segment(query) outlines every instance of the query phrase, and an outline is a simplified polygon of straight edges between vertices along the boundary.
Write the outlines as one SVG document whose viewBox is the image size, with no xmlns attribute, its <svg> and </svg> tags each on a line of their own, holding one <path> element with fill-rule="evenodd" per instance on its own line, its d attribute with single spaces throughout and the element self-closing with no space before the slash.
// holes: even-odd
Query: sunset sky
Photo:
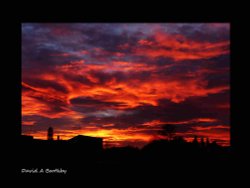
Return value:
<svg viewBox="0 0 250 188">
<path fill-rule="evenodd" d="M 54 129 L 55 137 L 60 134 L 60 138 L 66 140 L 79 134 L 100 137 L 104 138 L 105 147 L 130 145 L 140 147 L 150 141 L 159 137 L 158 132 L 163 124 L 169 123 L 176 125 L 176 135 L 184 136 L 187 141 L 191 140 L 195 135 L 217 141 L 220 145 L 229 145 L 230 137 L 230 23 L 188 23 L 184 24 L 164 23 L 75 23 L 60 24 L 50 23 L 22 23 L 22 134 L 35 136 L 33 138 L 47 139 L 47 130 L 51 125 Z"/>
</svg>

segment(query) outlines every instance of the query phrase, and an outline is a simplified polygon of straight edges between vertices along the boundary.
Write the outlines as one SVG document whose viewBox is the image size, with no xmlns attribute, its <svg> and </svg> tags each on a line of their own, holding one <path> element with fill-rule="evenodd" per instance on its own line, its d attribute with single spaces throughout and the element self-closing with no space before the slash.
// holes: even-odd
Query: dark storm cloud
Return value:
<svg viewBox="0 0 250 188">
<path fill-rule="evenodd" d="M 160 120 L 163 122 L 180 122 L 191 121 L 191 122 L 187 123 L 183 123 L 184 126 L 192 127 L 197 125 L 202 126 L 211 126 L 221 124 L 229 124 L 229 118 L 230 114 L 229 114 L 227 109 L 220 108 L 219 105 L 222 104 L 229 103 L 229 94 L 225 92 L 225 93 L 216 94 L 205 97 L 196 97 L 190 98 L 185 101 L 181 103 L 174 103 L 168 100 L 162 100 L 159 102 L 160 106 L 155 107 L 146 105 L 135 108 L 131 111 L 132 113 L 128 115 L 122 115 L 114 119 L 110 118 L 105 118 L 101 120 L 99 119 L 100 122 L 105 121 L 106 123 L 111 122 L 115 122 L 118 127 L 123 128 L 140 125 L 144 123 L 149 122 L 156 119 Z M 200 118 L 207 118 L 216 119 L 216 122 L 193 122 L 191 120 Z M 180 126 L 179 130 L 182 131 L 181 128 Z"/>
<path fill-rule="evenodd" d="M 138 28 L 138 30 L 129 30 L 127 26 L 129 24 L 120 24 L 115 23 L 111 24 L 86 24 L 78 25 L 78 27 L 77 27 L 80 31 L 86 38 L 85 42 L 90 46 L 99 47 L 112 52 L 117 51 L 120 45 L 127 44 L 130 46 L 134 46 L 138 40 L 139 38 L 144 37 L 145 34 Z M 124 50 L 123 48 L 124 52 L 129 52 L 128 49 Z"/>
<path fill-rule="evenodd" d="M 23 81 L 28 84 L 34 86 L 32 87 L 45 88 L 51 88 L 55 90 L 63 93 L 67 93 L 69 92 L 67 88 L 63 85 L 55 81 L 49 80 L 37 79 L 33 77 L 34 78 L 29 77 L 31 78 L 23 78 Z M 25 87 L 24 85 L 23 87 Z"/>
<path fill-rule="evenodd" d="M 55 31 L 49 25 L 37 24 L 22 24 L 22 64 L 23 68 L 40 68 L 50 66 L 57 64 L 61 64 L 66 63 L 73 60 L 78 60 L 78 57 L 69 57 L 71 58 L 64 57 L 63 59 L 55 55 L 57 54 L 72 52 L 82 46 L 82 38 L 77 35 L 75 40 L 74 35 L 70 35 L 66 37 L 61 37 L 56 33 L 52 32 Z M 54 26 L 56 29 L 61 24 Z M 61 29 L 67 29 L 65 26 Z"/>
<path fill-rule="evenodd" d="M 79 84 L 90 85 L 92 85 L 92 82 L 83 75 L 76 75 L 65 73 L 63 73 L 61 74 L 64 79 L 66 80 L 75 82 Z"/>
<path fill-rule="evenodd" d="M 191 39 L 198 41 L 207 41 L 216 42 L 220 41 L 229 40 L 230 36 L 230 33 L 227 31 L 230 29 L 230 25 L 228 23 L 216 24 L 210 23 L 212 24 L 205 24 L 197 23 L 189 24 L 191 23 L 187 23 L 185 24 L 166 24 L 165 29 L 167 32 L 175 34 L 181 34 Z"/>
<path fill-rule="evenodd" d="M 126 129 L 130 127 L 135 127 L 142 122 L 147 121 L 147 119 L 143 121 L 139 116 L 137 116 L 137 111 L 131 111 L 119 112 L 112 110 L 106 110 L 92 114 L 88 117 L 82 119 L 81 122 L 84 123 L 88 124 L 91 123 L 101 126 L 111 123 L 114 124 L 114 127 L 119 129 Z M 111 130 L 113 127 L 110 127 Z M 134 118 L 137 117 L 138 117 L 139 118 Z"/>
<path fill-rule="evenodd" d="M 108 51 L 117 51 L 117 47 L 122 44 L 123 44 L 128 41 L 127 40 L 125 37 L 122 37 L 118 35 L 114 35 L 112 32 L 112 30 L 105 31 L 105 29 L 103 33 L 103 30 L 104 29 L 96 27 L 98 28 L 91 29 L 87 31 L 86 30 L 82 33 L 90 37 L 85 40 L 88 44 L 92 44 L 93 46 L 100 47 Z M 131 41 L 133 41 L 132 38 Z M 106 40 L 103 40 L 104 39 Z"/>
<path fill-rule="evenodd" d="M 26 70 L 39 69 L 46 70 L 51 69 L 56 65 L 61 65 L 66 64 L 72 61 L 76 61 L 81 59 L 81 57 L 74 56 L 64 57 L 57 56 L 57 54 L 60 54 L 65 52 L 58 49 L 51 49 L 35 47 L 31 46 L 32 47 L 23 50 L 22 55 L 23 53 L 22 59 L 23 65 L 22 63 L 23 68 L 28 69 Z"/>
<path fill-rule="evenodd" d="M 184 121 L 196 118 L 215 118 L 220 120 L 221 119 L 228 119 L 229 114 L 225 117 L 227 110 L 220 108 L 219 107 L 220 104 L 228 104 L 230 100 L 229 101 L 229 96 L 228 92 L 223 92 L 225 93 L 213 94 L 203 97 L 191 97 L 181 103 L 174 103 L 168 100 L 161 100 L 160 103 L 161 105 L 159 110 L 165 113 L 164 119 L 166 120 L 173 121 Z M 220 115 L 223 114 L 223 116 Z"/>
<path fill-rule="evenodd" d="M 40 95 L 36 96 L 31 96 L 31 97 L 41 101 L 44 103 L 48 104 L 48 106 L 50 106 L 56 109 L 61 109 L 60 107 L 66 106 L 66 105 L 63 101 L 58 98 L 47 97 L 43 95 L 38 96 Z"/>
<path fill-rule="evenodd" d="M 23 44 L 23 48 L 27 49 L 31 49 L 31 47 L 35 47 L 39 49 L 57 50 L 62 52 L 66 52 L 74 50 L 95 48 L 97 47 L 102 48 L 108 51 L 117 51 L 117 47 L 125 43 L 129 43 L 131 45 L 135 44 L 140 36 L 137 31 L 132 34 L 134 35 L 128 34 L 126 30 L 121 30 L 121 24 L 73 24 L 24 24 L 22 28 L 23 36 L 22 40 Z"/>
<path fill-rule="evenodd" d="M 57 132 L 61 129 L 66 130 L 79 129 L 80 127 L 80 125 L 76 124 L 76 122 L 70 118 L 69 117 L 51 118 L 46 117 L 37 115 L 32 115 L 34 116 L 26 116 L 21 119 L 24 121 L 35 121 L 34 125 L 30 126 L 24 126 L 22 127 L 22 131 L 33 132 L 40 131 L 44 131 L 48 129 L 48 127 L 52 126 Z"/>
<path fill-rule="evenodd" d="M 204 66 L 205 66 L 212 69 L 220 69 L 227 68 L 228 70 L 230 63 L 230 57 L 227 55 L 223 55 L 216 57 L 209 59 L 211 60 L 204 61 Z"/>
<path fill-rule="evenodd" d="M 107 102 L 99 100 L 89 97 L 76 97 L 78 98 L 74 98 L 70 100 L 70 102 L 72 105 L 87 106 L 95 106 L 97 109 L 105 107 L 107 108 L 117 106 L 121 106 L 125 105 L 123 103 L 115 102 Z"/>
<path fill-rule="evenodd" d="M 211 88 L 223 86 L 228 86 L 230 83 L 230 78 L 227 72 L 225 72 L 227 71 L 223 72 L 219 74 L 212 74 L 208 75 L 206 79 L 208 80 L 208 83 L 207 88 Z"/>
</svg>

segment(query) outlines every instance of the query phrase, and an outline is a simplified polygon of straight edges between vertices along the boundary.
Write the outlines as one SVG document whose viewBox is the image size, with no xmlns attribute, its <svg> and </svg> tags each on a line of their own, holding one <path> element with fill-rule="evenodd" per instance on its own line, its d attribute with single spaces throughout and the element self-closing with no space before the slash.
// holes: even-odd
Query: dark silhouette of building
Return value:
<svg viewBox="0 0 250 188">
<path fill-rule="evenodd" d="M 68 140 L 68 143 L 78 145 L 82 148 L 86 149 L 84 150 L 98 151 L 102 150 L 103 145 L 102 142 L 103 142 L 102 138 L 93 137 L 87 136 L 80 135 L 76 136 Z"/>
<path fill-rule="evenodd" d="M 68 140 L 61 140 L 59 135 L 58 134 L 57 139 L 58 140 L 54 141 L 53 136 L 54 132 L 52 127 L 49 127 L 48 129 L 47 136 L 47 140 L 34 139 L 33 136 L 23 135 L 21 135 L 21 143 L 29 143 L 38 145 L 47 149 L 52 148 L 58 148 L 62 147 L 64 149 L 68 148 L 72 148 L 78 150 L 83 150 L 87 152 L 98 151 L 102 151 L 103 147 L 103 139 L 101 138 L 86 136 L 82 135 L 78 135 Z"/>
<path fill-rule="evenodd" d="M 33 140 L 33 136 L 25 135 L 21 135 L 21 141 L 24 142 L 29 142 Z"/>
<path fill-rule="evenodd" d="M 51 127 L 48 128 L 48 132 L 47 139 L 49 140 L 53 140 L 53 128 Z"/>
<path fill-rule="evenodd" d="M 22 135 L 20 139 L 24 142 L 20 142 L 22 150 L 22 160 L 27 164 L 31 163 L 31 166 L 35 166 L 39 162 L 43 166 L 51 165 L 56 166 L 66 165 L 73 166 L 81 170 L 88 165 L 103 165 L 107 167 L 118 165 L 125 166 L 134 165 L 141 166 L 164 166 L 169 168 L 169 165 L 176 169 L 176 164 L 184 165 L 187 164 L 193 164 L 193 162 L 197 162 L 200 164 L 205 164 L 210 161 L 215 161 L 222 162 L 220 161 L 230 160 L 229 155 L 230 150 L 227 149 L 216 144 L 216 142 L 210 143 L 207 137 L 205 146 L 201 148 L 201 143 L 204 142 L 204 138 L 200 139 L 195 135 L 193 142 L 187 142 L 181 137 L 175 137 L 171 140 L 164 139 L 154 140 L 140 149 L 131 147 L 123 147 L 103 148 L 103 139 L 101 138 L 86 136 L 82 135 L 78 135 L 68 140 L 60 140 L 60 136 L 57 136 L 57 140 L 53 141 L 53 130 L 50 126 L 48 130 L 48 140 L 35 139 L 31 136 Z M 29 159 L 31 155 L 40 157 L 38 161 L 36 157 L 33 164 Z"/>
</svg>

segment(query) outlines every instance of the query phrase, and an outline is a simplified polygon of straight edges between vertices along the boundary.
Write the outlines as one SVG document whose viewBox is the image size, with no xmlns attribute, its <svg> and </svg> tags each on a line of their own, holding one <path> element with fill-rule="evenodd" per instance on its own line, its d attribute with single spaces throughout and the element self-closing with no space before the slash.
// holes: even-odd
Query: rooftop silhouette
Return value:
<svg viewBox="0 0 250 188">
<path fill-rule="evenodd" d="M 53 139 L 54 133 L 53 128 L 48 128 L 48 140 L 35 139 L 31 136 L 21 135 L 20 144 L 20 150 L 22 153 L 21 159 L 24 164 L 33 165 L 39 164 L 43 166 L 49 165 L 56 166 L 70 166 L 79 170 L 82 168 L 97 166 L 103 166 L 108 168 L 111 166 L 119 166 L 126 167 L 131 165 L 140 166 L 164 166 L 168 167 L 172 166 L 174 169 L 176 164 L 180 165 L 195 164 L 193 163 L 204 164 L 209 164 L 209 162 L 218 163 L 230 163 L 231 155 L 230 147 L 225 147 L 218 145 L 215 141 L 210 142 L 209 138 L 198 138 L 198 136 L 194 136 L 193 141 L 187 142 L 183 137 L 175 135 L 174 130 L 171 125 L 165 125 L 160 133 L 163 137 L 163 139 L 154 140 L 145 145 L 143 148 L 137 148 L 132 146 L 120 147 L 103 148 L 103 138 L 94 137 L 82 135 L 77 135 L 74 137 L 67 140 Z M 33 158 L 32 162 L 29 160 Z"/>
</svg>

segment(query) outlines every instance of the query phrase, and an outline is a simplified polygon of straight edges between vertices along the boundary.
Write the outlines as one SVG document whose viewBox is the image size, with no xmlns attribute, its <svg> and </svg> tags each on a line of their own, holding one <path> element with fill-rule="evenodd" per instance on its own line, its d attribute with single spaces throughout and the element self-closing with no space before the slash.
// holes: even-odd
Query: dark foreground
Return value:
<svg viewBox="0 0 250 188">
<path fill-rule="evenodd" d="M 22 142 L 18 143 L 18 149 L 15 151 L 16 155 L 15 159 L 17 164 L 17 169 L 21 175 L 51 175 L 51 174 L 60 176 L 65 174 L 70 175 L 82 175 L 84 177 L 98 177 L 121 176 L 126 172 L 127 177 L 131 176 L 136 177 L 140 174 L 144 174 L 148 176 L 157 174 L 163 171 L 165 175 L 173 176 L 175 174 L 179 176 L 182 175 L 184 176 L 196 172 L 196 175 L 206 173 L 206 171 L 211 171 L 212 175 L 230 173 L 230 169 L 232 166 L 233 155 L 229 147 L 222 147 L 215 144 L 203 145 L 199 143 L 188 143 L 180 139 L 171 141 L 160 140 L 150 143 L 141 149 L 130 147 L 103 149 L 88 148 L 76 143 L 66 143 L 53 141 L 29 142 Z M 43 169 L 41 173 L 39 172 Z"/>
</svg>

